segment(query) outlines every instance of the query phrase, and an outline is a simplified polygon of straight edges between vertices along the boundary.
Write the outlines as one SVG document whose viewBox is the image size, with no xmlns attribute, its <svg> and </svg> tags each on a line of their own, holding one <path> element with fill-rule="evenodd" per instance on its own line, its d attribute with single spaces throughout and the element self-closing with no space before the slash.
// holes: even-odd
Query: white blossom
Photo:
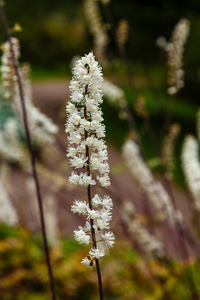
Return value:
<svg viewBox="0 0 200 300">
<path fill-rule="evenodd" d="M 89 254 L 87 257 L 83 259 L 81 263 L 87 267 L 87 268 L 92 269 L 95 265 L 95 259 L 90 257 Z"/>
<path fill-rule="evenodd" d="M 89 210 L 88 215 L 89 219 L 95 219 L 99 218 L 100 214 L 99 215 L 99 211 L 93 210 Z"/>
<path fill-rule="evenodd" d="M 68 134 L 68 145 L 67 155 L 70 159 L 70 163 L 71 167 L 76 168 L 77 174 L 73 170 L 68 180 L 71 184 L 84 186 L 91 191 L 91 186 L 95 185 L 99 182 L 100 186 L 106 187 L 110 184 L 108 158 L 107 147 L 102 139 L 105 135 L 105 126 L 102 124 L 103 118 L 100 106 L 102 102 L 102 81 L 103 81 L 101 69 L 94 58 L 93 53 L 90 53 L 76 62 L 73 72 L 74 76 L 70 84 L 71 96 L 66 108 L 67 115 L 66 130 Z M 72 212 L 84 215 L 86 215 L 86 223 L 84 227 L 79 226 L 79 230 L 74 230 L 75 239 L 81 243 L 89 244 L 90 240 L 93 244 L 93 248 L 85 259 L 81 260 L 83 264 L 90 268 L 95 265 L 94 260 L 104 256 L 105 252 L 99 249 L 96 245 L 99 241 L 96 240 L 96 233 L 99 235 L 101 230 L 109 229 L 111 219 L 112 199 L 108 196 L 101 197 L 96 194 L 88 200 L 88 204 L 84 201 L 75 200 L 71 208 Z M 114 236 L 111 232 L 107 233 L 101 232 L 102 236 L 101 243 L 103 240 L 108 248 L 114 245 Z"/>
<path fill-rule="evenodd" d="M 108 229 L 110 228 L 109 223 L 109 221 L 107 220 L 101 219 L 103 218 L 98 218 L 96 224 L 95 226 L 94 224 L 94 229 L 99 230 Z"/>
<path fill-rule="evenodd" d="M 79 184 L 82 186 L 88 187 L 86 186 L 90 185 L 94 185 L 96 184 L 95 180 L 93 180 L 91 175 L 88 176 L 87 173 L 81 173 L 80 175 Z"/>
<path fill-rule="evenodd" d="M 112 209 L 113 205 L 112 199 L 108 196 L 104 196 L 104 198 L 102 200 L 101 205 L 107 209 L 110 210 L 108 209 Z"/>
<path fill-rule="evenodd" d="M 95 206 L 99 206 L 97 205 L 101 204 L 102 200 L 97 193 L 92 199 L 92 205 Z"/>
<path fill-rule="evenodd" d="M 71 166 L 77 168 L 83 168 L 81 167 L 88 165 L 86 164 L 87 160 L 87 156 L 86 159 L 84 155 L 80 155 L 82 156 L 76 156 L 72 159 L 70 161 Z"/>
<path fill-rule="evenodd" d="M 74 204 L 72 205 L 71 209 L 73 212 L 74 213 L 78 213 L 84 215 L 86 215 L 88 211 L 88 205 L 85 201 L 81 201 L 75 200 Z"/>
<path fill-rule="evenodd" d="M 103 187 L 107 187 L 110 186 L 110 179 L 108 175 L 106 174 L 103 175 L 105 176 L 97 176 L 97 178 L 99 182 Z"/>
<path fill-rule="evenodd" d="M 99 259 L 99 258 L 104 256 L 105 254 L 104 250 L 100 250 L 99 248 L 92 248 L 89 252 L 89 254 L 97 259 Z"/>
<path fill-rule="evenodd" d="M 105 242 L 107 247 L 110 248 L 108 247 L 113 247 L 115 238 L 113 233 L 111 232 L 106 232 L 105 234 L 101 234 L 101 236 Z"/>
<path fill-rule="evenodd" d="M 79 230 L 74 230 L 75 239 L 80 243 L 82 243 L 89 244 L 90 240 L 90 235 L 87 235 L 84 230 L 81 226 L 79 226 Z"/>
<path fill-rule="evenodd" d="M 72 171 L 70 178 L 69 176 L 69 181 L 72 185 L 73 184 L 77 185 L 79 183 L 80 177 L 80 176 L 73 172 Z"/>
</svg>

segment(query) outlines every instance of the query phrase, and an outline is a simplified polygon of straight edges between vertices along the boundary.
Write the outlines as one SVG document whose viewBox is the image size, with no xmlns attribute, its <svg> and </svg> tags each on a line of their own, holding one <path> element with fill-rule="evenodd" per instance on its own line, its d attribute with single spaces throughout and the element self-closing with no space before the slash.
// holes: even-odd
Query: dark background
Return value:
<svg viewBox="0 0 200 300">
<path fill-rule="evenodd" d="M 187 18 L 191 24 L 191 28 L 189 37 L 185 47 L 184 57 L 185 83 L 185 88 L 180 92 L 178 97 L 184 100 L 198 104 L 199 98 L 200 56 L 199 57 L 200 36 L 199 32 L 200 26 L 200 4 L 198 0 L 194 1 L 167 1 L 163 0 L 155 1 L 140 0 L 136 1 L 124 0 L 112 0 L 107 7 L 111 18 L 109 21 L 103 4 L 99 4 L 105 23 L 109 23 L 112 18 L 112 26 L 116 28 L 119 21 L 124 18 L 128 20 L 130 28 L 129 40 L 126 44 L 126 52 L 129 64 L 141 67 L 142 72 L 149 70 L 153 67 L 163 68 L 165 62 L 165 55 L 156 45 L 156 39 L 160 36 L 164 36 L 169 40 L 174 27 L 181 18 Z M 39 1 L 31 0 L 27 1 L 23 0 L 16 0 L 14 1 L 6 1 L 5 9 L 11 28 L 17 21 L 23 28 L 23 32 L 15 34 L 21 41 L 21 52 L 22 60 L 30 62 L 33 68 L 38 67 L 46 68 L 50 70 L 55 69 L 62 70 L 69 74 L 70 70 L 69 63 L 74 55 L 82 55 L 91 51 L 93 44 L 93 37 L 89 34 L 82 7 L 83 1 L 73 0 L 57 0 Z M 110 38 L 108 53 L 110 59 L 119 59 L 115 44 L 110 31 L 108 30 Z M 2 23 L 0 23 L 0 39 L 2 43 L 6 39 Z"/>
</svg>

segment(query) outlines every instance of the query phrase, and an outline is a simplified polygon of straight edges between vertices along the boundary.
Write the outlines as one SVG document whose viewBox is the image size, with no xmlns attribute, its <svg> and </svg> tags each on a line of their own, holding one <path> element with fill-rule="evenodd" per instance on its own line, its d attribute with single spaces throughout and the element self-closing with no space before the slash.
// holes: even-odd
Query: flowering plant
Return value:
<svg viewBox="0 0 200 300">
<path fill-rule="evenodd" d="M 66 126 L 66 131 L 68 135 L 69 146 L 67 155 L 70 159 L 70 166 L 76 169 L 82 169 L 78 172 L 72 171 L 69 181 L 70 183 L 87 187 L 88 204 L 86 201 L 75 200 L 72 206 L 73 213 L 78 213 L 86 216 L 87 220 L 84 227 L 79 226 L 79 229 L 74 231 L 75 239 L 80 243 L 84 243 L 88 244 L 92 241 L 92 247 L 87 257 L 82 260 L 82 263 L 91 269 L 96 264 L 98 274 L 98 259 L 106 254 L 100 242 L 105 242 L 107 248 L 112 247 L 114 243 L 114 234 L 110 231 L 104 231 L 109 229 L 109 223 L 111 219 L 111 211 L 113 204 L 111 198 L 107 196 L 100 197 L 97 193 L 92 197 L 91 185 L 96 185 L 98 181 L 101 186 L 106 187 L 110 185 L 107 147 L 102 139 L 105 135 L 105 127 L 102 123 L 103 119 L 100 105 L 102 102 L 102 81 L 103 81 L 101 68 L 95 60 L 92 52 L 78 60 L 73 70 L 74 76 L 70 84 L 71 98 L 66 108 L 68 116 Z"/>
</svg>

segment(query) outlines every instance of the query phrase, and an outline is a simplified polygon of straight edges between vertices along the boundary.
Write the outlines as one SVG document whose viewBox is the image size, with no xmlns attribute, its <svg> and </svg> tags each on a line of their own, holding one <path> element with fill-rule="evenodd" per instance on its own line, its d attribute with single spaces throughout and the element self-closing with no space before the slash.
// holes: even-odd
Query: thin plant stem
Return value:
<svg viewBox="0 0 200 300">
<path fill-rule="evenodd" d="M 41 225 L 45 253 L 46 259 L 47 269 L 48 267 L 49 282 L 52 296 L 52 300 L 56 300 L 56 299 L 53 276 L 50 260 L 50 258 L 47 240 L 46 234 L 44 217 L 42 201 L 39 182 L 35 165 L 35 158 L 31 140 L 30 133 L 28 125 L 27 115 L 26 110 L 22 84 L 21 80 L 17 63 L 14 52 L 11 39 L 11 36 L 7 19 L 2 6 L 0 2 L 0 13 L 1 17 L 7 36 L 8 40 L 10 44 L 11 57 L 14 69 L 16 74 L 20 97 L 22 108 L 23 119 L 26 137 L 27 137 L 27 141 L 28 147 L 30 154 L 32 168 L 32 172 L 35 184 L 39 209 Z"/>
<path fill-rule="evenodd" d="M 96 258 L 95 257 L 96 269 L 98 278 L 99 290 L 100 296 L 100 300 L 104 300 L 103 289 L 101 274 L 99 260 Z M 93 248 L 97 248 L 97 245 L 95 231 L 94 226 L 93 228 L 94 223 L 93 219 L 90 218 L 91 232 L 93 247 Z M 87 174 L 89 177 L 91 173 L 90 170 L 90 155 L 89 148 L 86 144 L 86 148 L 87 166 Z M 89 207 L 92 211 L 92 200 L 91 185 L 89 184 L 87 188 L 87 192 L 89 205 Z M 87 112 L 86 105 L 84 105 L 84 117 L 87 121 Z M 85 90 L 85 95 L 87 95 L 88 91 L 88 85 L 86 85 Z M 87 131 L 85 129 L 85 140 L 87 139 L 88 135 Z M 88 68 L 88 74 L 89 72 L 89 66 Z"/>
</svg>

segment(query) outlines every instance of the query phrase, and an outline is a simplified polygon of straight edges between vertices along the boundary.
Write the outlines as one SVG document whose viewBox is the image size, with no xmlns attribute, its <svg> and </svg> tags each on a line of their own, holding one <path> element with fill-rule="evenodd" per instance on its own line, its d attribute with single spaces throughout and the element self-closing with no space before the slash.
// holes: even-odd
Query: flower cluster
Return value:
<svg viewBox="0 0 200 300">
<path fill-rule="evenodd" d="M 103 120 L 102 113 L 99 106 L 102 101 L 102 74 L 101 69 L 95 59 L 93 53 L 90 53 L 76 62 L 73 72 L 74 76 L 70 84 L 71 98 L 66 108 L 67 114 L 66 132 L 69 134 L 68 137 L 69 144 L 67 156 L 70 158 L 70 165 L 77 170 L 72 172 L 69 181 L 70 183 L 87 187 L 90 195 L 91 193 L 90 187 L 98 182 L 101 186 L 106 187 L 110 185 L 108 158 L 107 147 L 102 139 L 105 135 L 105 126 L 101 123 Z M 79 227 L 79 229 L 74 231 L 75 239 L 81 243 L 93 243 L 93 247 L 90 251 L 88 256 L 81 262 L 91 268 L 95 263 L 95 259 L 98 259 L 106 253 L 95 245 L 98 242 L 104 241 L 107 247 L 113 246 L 114 242 L 114 237 L 113 233 L 109 231 L 101 233 L 101 230 L 109 229 L 109 223 L 111 219 L 112 201 L 109 196 L 100 197 L 97 194 L 93 197 L 88 195 L 88 204 L 84 201 L 75 200 L 72 206 L 72 211 L 79 214 L 86 215 L 87 219 L 85 227 Z M 96 242 L 96 236 L 100 234 L 99 240 Z"/>
<path fill-rule="evenodd" d="M 78 230 L 75 230 L 74 233 L 75 238 L 80 244 L 82 243 L 89 244 L 92 240 L 91 233 L 93 229 L 97 238 L 98 235 L 98 239 L 97 243 L 104 242 L 107 248 L 113 247 L 115 238 L 113 233 L 110 231 L 104 231 L 110 229 L 109 223 L 112 218 L 111 214 L 112 206 L 113 206 L 111 198 L 109 196 L 105 196 L 101 198 L 96 194 L 92 199 L 92 207 L 90 208 L 88 204 L 84 201 L 75 200 L 75 201 L 71 208 L 72 212 L 84 215 L 86 215 L 87 220 L 84 227 L 79 226 Z M 97 247 L 93 247 L 89 252 L 90 255 L 83 259 L 82 263 L 88 267 L 91 267 L 95 265 L 95 259 L 99 259 L 101 257 L 105 255 L 105 251 Z M 91 220 L 93 220 L 92 224 L 93 224 L 91 229 Z"/>
<path fill-rule="evenodd" d="M 142 189 L 147 195 L 154 205 L 159 212 L 164 214 L 165 218 L 169 218 L 170 223 L 173 225 L 177 221 L 181 220 L 180 212 L 175 210 L 172 204 L 171 198 L 164 188 L 160 182 L 155 179 L 151 171 L 145 162 L 142 158 L 139 147 L 135 142 L 131 140 L 127 140 L 123 146 L 123 155 L 131 172 L 133 176 L 137 181 Z"/>
<path fill-rule="evenodd" d="M 120 87 L 113 83 L 112 83 L 104 78 L 102 88 L 104 96 L 111 106 L 112 106 L 119 110 L 119 117 L 122 119 L 126 119 L 127 117 L 125 110 L 127 107 L 127 102 L 124 91 Z M 77 60 L 81 58 L 78 56 L 74 56 L 71 62 L 72 69 L 75 65 Z"/>
<path fill-rule="evenodd" d="M 182 164 L 184 173 L 186 180 L 186 182 L 194 200 L 194 205 L 197 210 L 200 211 L 200 183 L 199 185 L 200 179 L 200 168 L 199 155 L 198 142 L 193 136 L 189 135 L 185 138 L 182 151 Z"/>
<path fill-rule="evenodd" d="M 19 70 L 22 81 L 22 86 L 25 100 L 29 126 L 32 138 L 37 142 L 41 144 L 53 143 L 55 139 L 55 135 L 58 131 L 58 126 L 53 123 L 54 122 L 41 112 L 39 110 L 33 103 L 32 98 L 32 92 L 31 83 L 29 78 L 30 68 L 28 64 L 24 64 L 19 66 Z M 13 65 L 12 59 L 12 55 L 9 42 L 6 42 L 3 46 L 3 54 L 1 60 L 2 63 L 1 68 L 2 84 L 4 88 L 4 97 L 9 100 L 10 99 L 14 101 L 14 108 L 22 121 L 22 113 L 21 104 L 17 79 Z M 12 46 L 14 53 L 15 58 L 18 65 L 18 60 L 20 56 L 20 46 L 19 41 L 15 38 L 11 39 Z"/>
</svg>

